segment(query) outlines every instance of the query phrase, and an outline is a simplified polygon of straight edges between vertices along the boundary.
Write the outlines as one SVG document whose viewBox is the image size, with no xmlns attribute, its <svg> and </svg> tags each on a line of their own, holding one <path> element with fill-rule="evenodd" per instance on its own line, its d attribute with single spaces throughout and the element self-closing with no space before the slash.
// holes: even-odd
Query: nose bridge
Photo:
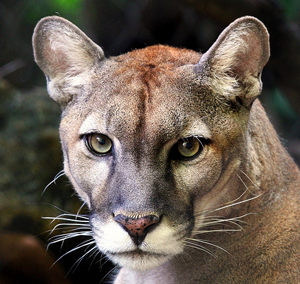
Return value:
<svg viewBox="0 0 300 284">
<path fill-rule="evenodd" d="M 162 174 L 162 169 L 161 169 L 163 161 L 159 161 L 159 153 L 155 153 L 157 152 L 154 145 L 149 145 L 149 142 L 141 139 L 131 147 L 122 152 L 121 156 L 118 163 L 119 169 L 118 167 L 118 172 L 126 174 L 135 176 L 128 181 L 133 182 L 140 184 L 148 183 L 153 180 L 159 175 Z"/>
<path fill-rule="evenodd" d="M 156 164 L 152 163 L 145 157 L 141 157 L 140 163 L 135 163 L 135 158 L 131 155 L 124 155 L 122 159 L 118 163 L 113 178 L 112 186 L 115 194 L 117 193 L 118 197 L 115 204 L 114 208 L 122 210 L 126 209 L 128 212 L 133 213 L 151 212 L 157 209 L 156 207 L 158 196 L 157 197 L 158 191 L 157 180 L 161 178 L 161 174 Z"/>
</svg>

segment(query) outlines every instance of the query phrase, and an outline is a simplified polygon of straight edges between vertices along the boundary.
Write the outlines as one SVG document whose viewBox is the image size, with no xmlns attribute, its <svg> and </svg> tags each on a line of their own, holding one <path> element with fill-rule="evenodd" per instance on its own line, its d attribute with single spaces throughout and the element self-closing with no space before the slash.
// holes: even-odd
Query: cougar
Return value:
<svg viewBox="0 0 300 284">
<path fill-rule="evenodd" d="M 49 95 L 62 107 L 60 135 L 64 158 L 64 171 L 80 197 L 89 209 L 89 225 L 97 248 L 121 268 L 115 277 L 114 283 L 275 283 L 300 283 L 300 232 L 299 228 L 300 210 L 300 176 L 298 168 L 282 145 L 261 104 L 257 98 L 262 89 L 261 72 L 269 58 L 269 37 L 266 28 L 258 19 L 248 16 L 237 19 L 224 30 L 208 51 L 203 53 L 161 45 L 151 46 L 114 57 L 106 58 L 102 49 L 73 24 L 59 16 L 45 17 L 36 26 L 33 37 L 34 55 L 37 63 L 46 76 Z"/>
</svg>

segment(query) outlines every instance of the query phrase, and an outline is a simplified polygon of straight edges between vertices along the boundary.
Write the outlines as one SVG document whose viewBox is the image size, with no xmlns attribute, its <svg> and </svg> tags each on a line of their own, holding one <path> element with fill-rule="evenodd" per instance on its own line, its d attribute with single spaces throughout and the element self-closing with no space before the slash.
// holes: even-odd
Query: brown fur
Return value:
<svg viewBox="0 0 300 284">
<path fill-rule="evenodd" d="M 101 48 L 96 45 L 81 31 L 69 22 L 59 17 L 47 17 L 38 23 L 33 38 L 36 61 L 47 76 L 49 95 L 61 105 L 63 111 L 60 132 L 63 151 L 65 172 L 81 197 L 91 210 L 90 222 L 95 240 L 99 248 L 122 267 L 114 283 L 300 283 L 299 264 L 299 200 L 300 178 L 299 170 L 282 146 L 257 97 L 263 88 L 260 79 L 261 72 L 269 57 L 268 34 L 263 24 L 253 17 L 240 18 L 226 28 L 211 48 L 202 55 L 193 51 L 158 45 L 135 51 L 113 58 L 106 59 Z M 96 155 L 86 141 L 91 133 L 107 135 L 112 143 L 112 151 L 102 155 Z M 189 159 L 181 157 L 176 146 L 192 137 L 197 138 L 204 146 L 201 152 Z M 143 223 L 151 229 L 139 239 L 128 232 L 127 222 L 137 235 Z"/>
</svg>

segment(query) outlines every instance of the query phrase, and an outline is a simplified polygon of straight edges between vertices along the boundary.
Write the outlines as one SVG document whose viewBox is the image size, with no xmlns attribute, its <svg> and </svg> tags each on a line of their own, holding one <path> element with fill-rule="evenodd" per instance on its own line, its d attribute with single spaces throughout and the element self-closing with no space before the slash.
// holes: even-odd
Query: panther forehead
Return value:
<svg viewBox="0 0 300 284">
<path fill-rule="evenodd" d="M 130 66 L 142 72 L 149 67 L 165 67 L 163 68 L 172 67 L 177 67 L 182 66 L 188 64 L 195 64 L 200 60 L 201 54 L 197 52 L 191 50 L 185 49 L 180 49 L 175 47 L 171 47 L 162 45 L 155 45 L 144 48 L 132 51 L 114 58 L 113 59 L 118 62 L 122 62 L 124 69 L 126 69 Z"/>
<path fill-rule="evenodd" d="M 94 94 L 94 104 L 90 100 L 87 104 L 97 106 L 90 109 L 80 131 L 82 135 L 83 128 L 90 132 L 94 129 L 102 133 L 108 133 L 120 138 L 133 138 L 134 142 L 143 141 L 146 145 L 149 141 L 151 146 L 155 140 L 165 143 L 173 139 L 176 140 L 184 136 L 189 136 L 187 132 L 191 129 L 191 133 L 196 134 L 195 125 L 205 125 L 201 119 L 201 108 L 194 99 L 189 87 L 186 91 L 177 86 L 179 80 L 184 79 L 184 76 L 179 69 L 176 75 L 171 77 L 162 65 L 156 67 L 147 65 L 142 67 L 144 72 L 138 71 L 138 67 L 129 69 L 121 75 L 115 73 L 112 75 L 114 82 L 113 86 L 108 89 L 102 89 L 99 83 L 99 94 Z M 104 91 L 106 94 L 105 102 L 102 97 Z M 169 67 L 173 69 L 173 75 L 176 67 Z M 127 80 L 125 85 L 124 76 Z M 203 131 L 207 134 L 209 130 Z M 191 115 L 193 111 L 195 115 Z"/>
</svg>

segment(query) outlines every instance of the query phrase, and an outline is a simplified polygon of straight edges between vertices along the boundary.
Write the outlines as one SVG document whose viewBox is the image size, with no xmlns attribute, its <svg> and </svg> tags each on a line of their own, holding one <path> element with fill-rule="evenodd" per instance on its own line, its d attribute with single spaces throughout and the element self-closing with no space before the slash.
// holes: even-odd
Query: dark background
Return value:
<svg viewBox="0 0 300 284">
<path fill-rule="evenodd" d="M 26 233 L 34 236 L 46 243 L 49 236 L 48 232 L 54 225 L 40 216 L 56 216 L 65 212 L 77 213 L 81 204 L 65 177 L 59 178 L 55 184 L 51 184 L 42 195 L 43 190 L 63 167 L 58 131 L 60 113 L 59 108 L 47 95 L 45 78 L 33 60 L 31 38 L 34 27 L 40 18 L 51 15 L 59 15 L 68 19 L 78 26 L 90 37 L 102 47 L 107 57 L 158 43 L 187 48 L 205 52 L 224 28 L 236 18 L 246 15 L 256 16 L 265 23 L 270 33 L 271 49 L 271 58 L 263 73 L 264 90 L 260 97 L 284 145 L 299 164 L 300 160 L 300 28 L 300 0 L 147 0 L 143 1 L 117 0 L 42 0 L 38 1 L 0 0 L 0 228 L 0 232 Z M 85 257 L 75 270 L 72 266 L 86 251 L 78 249 L 59 260 L 73 283 L 105 283 L 100 281 L 112 267 L 101 255 Z M 76 238 L 65 242 L 62 248 L 58 245 L 50 245 L 50 251 L 58 257 L 83 242 L 84 238 Z M 0 250 L 0 276 L 2 271 L 1 258 L 6 253 Z M 56 230 L 53 235 L 62 233 Z"/>
</svg>

